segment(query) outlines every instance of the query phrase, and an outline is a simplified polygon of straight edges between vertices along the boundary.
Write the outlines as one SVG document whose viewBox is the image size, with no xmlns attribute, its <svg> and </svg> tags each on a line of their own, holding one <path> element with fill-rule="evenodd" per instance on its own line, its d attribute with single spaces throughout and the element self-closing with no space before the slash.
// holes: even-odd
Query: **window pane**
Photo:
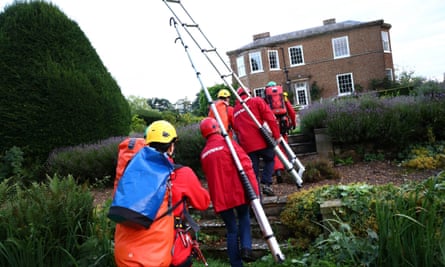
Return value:
<svg viewBox="0 0 445 267">
<path fill-rule="evenodd" d="M 387 78 L 389 81 L 393 81 L 393 76 L 392 69 L 386 69 L 385 72 L 385 74 Z"/>
<path fill-rule="evenodd" d="M 347 57 L 351 54 L 349 54 L 349 49 L 348 40 L 347 36 L 343 37 L 337 38 L 332 39 L 333 50 L 334 54 L 334 58 L 338 58 Z"/>
<path fill-rule="evenodd" d="M 265 96 L 265 88 L 263 87 L 261 88 L 255 88 L 254 91 L 254 96 L 258 96 L 262 98 L 266 97 Z"/>
<path fill-rule="evenodd" d="M 273 70 L 279 69 L 279 63 L 278 52 L 275 50 L 270 50 L 269 52 L 268 50 L 269 62 L 269 67 L 272 71 Z"/>
<path fill-rule="evenodd" d="M 241 77 L 246 75 L 246 73 L 244 61 L 244 57 L 242 56 L 241 56 L 237 58 L 237 62 L 238 76 Z"/>
<path fill-rule="evenodd" d="M 297 97 L 298 103 L 299 105 L 303 105 L 303 106 L 307 105 L 306 96 L 305 90 L 298 90 L 297 93 Z"/>
<path fill-rule="evenodd" d="M 299 65 L 304 64 L 302 47 L 301 46 L 297 46 L 295 47 L 290 47 L 289 50 L 290 59 L 291 65 Z"/>
<path fill-rule="evenodd" d="M 352 75 L 350 72 L 349 74 L 345 74 L 337 75 L 337 81 L 338 85 L 339 95 L 343 95 L 352 93 L 354 89 L 353 88 L 353 82 Z"/>
<path fill-rule="evenodd" d="M 389 37 L 388 32 L 381 31 L 383 32 L 381 32 L 383 48 L 384 52 L 390 52 L 390 50 Z"/>
<path fill-rule="evenodd" d="M 307 83 L 303 82 L 299 82 L 295 84 L 296 100 L 298 105 L 305 106 L 309 105 L 308 104 L 307 89 L 306 91 L 307 85 L 306 87 Z"/>
<path fill-rule="evenodd" d="M 257 72 L 259 72 L 263 70 L 261 58 L 261 53 L 259 52 L 249 53 L 251 67 L 251 71 L 252 73 Z"/>
</svg>

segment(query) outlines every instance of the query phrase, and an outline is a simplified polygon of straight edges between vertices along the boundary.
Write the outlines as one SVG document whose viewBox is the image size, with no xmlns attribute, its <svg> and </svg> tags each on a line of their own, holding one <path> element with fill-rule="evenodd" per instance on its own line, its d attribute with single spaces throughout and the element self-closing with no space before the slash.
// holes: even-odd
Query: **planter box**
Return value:
<svg viewBox="0 0 445 267">
<path fill-rule="evenodd" d="M 331 138 L 328 133 L 327 128 L 320 128 L 318 129 L 314 129 L 315 140 L 317 152 L 319 154 L 320 158 L 324 158 L 327 159 L 332 158 L 333 154 L 333 149 L 332 142 Z"/>
</svg>

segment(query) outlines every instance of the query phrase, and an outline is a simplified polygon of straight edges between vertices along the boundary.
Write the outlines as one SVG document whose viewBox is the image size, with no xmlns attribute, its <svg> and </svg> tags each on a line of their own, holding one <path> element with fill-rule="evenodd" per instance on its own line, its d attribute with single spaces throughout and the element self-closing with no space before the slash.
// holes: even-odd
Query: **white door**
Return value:
<svg viewBox="0 0 445 267">
<path fill-rule="evenodd" d="M 305 108 L 308 104 L 308 89 L 307 82 L 296 82 L 298 83 L 294 83 L 295 100 L 296 102 L 295 104 L 299 105 L 303 108 Z"/>
</svg>

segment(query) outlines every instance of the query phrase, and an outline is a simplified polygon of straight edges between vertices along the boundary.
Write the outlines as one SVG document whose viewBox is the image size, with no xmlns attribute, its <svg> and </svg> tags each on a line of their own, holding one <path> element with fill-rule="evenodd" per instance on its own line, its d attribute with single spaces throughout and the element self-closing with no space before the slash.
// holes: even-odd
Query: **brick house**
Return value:
<svg viewBox="0 0 445 267">
<path fill-rule="evenodd" d="M 252 36 L 254 41 L 238 49 L 227 52 L 231 67 L 238 76 L 243 84 L 252 90 L 255 95 L 263 95 L 265 85 L 272 80 L 282 85 L 285 90 L 289 92 L 290 100 L 295 104 L 304 107 L 320 98 L 329 98 L 347 95 L 357 92 L 364 92 L 370 90 L 370 83 L 373 79 L 380 80 L 387 78 L 393 82 L 394 74 L 389 32 L 391 25 L 379 20 L 367 22 L 347 21 L 337 23 L 334 19 L 324 20 L 322 26 L 297 31 L 273 36 L 268 32 Z M 311 88 L 319 88 L 317 97 L 314 93 L 311 100 Z"/>
</svg>

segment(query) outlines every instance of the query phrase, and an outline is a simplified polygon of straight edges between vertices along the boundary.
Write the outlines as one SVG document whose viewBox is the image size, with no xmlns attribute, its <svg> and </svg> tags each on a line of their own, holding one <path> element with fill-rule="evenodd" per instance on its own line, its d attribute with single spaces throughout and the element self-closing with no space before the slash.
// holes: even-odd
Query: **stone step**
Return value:
<svg viewBox="0 0 445 267">
<path fill-rule="evenodd" d="M 287 196 L 265 196 L 263 199 L 262 203 L 262 207 L 266 216 L 279 216 L 279 215 L 283 209 L 287 201 Z M 215 213 L 212 205 L 210 205 L 210 206 L 207 210 L 203 211 L 196 210 L 190 207 L 189 211 L 193 215 L 199 219 L 202 220 L 217 219 L 218 217 Z"/>
<path fill-rule="evenodd" d="M 200 228 L 200 232 L 209 236 L 215 237 L 215 238 L 220 240 L 225 239 L 225 234 L 226 234 L 224 222 L 220 219 L 213 219 L 209 220 L 203 220 L 199 221 Z M 284 239 L 288 237 L 290 232 L 286 226 L 282 224 L 278 217 L 267 216 L 268 222 L 267 222 L 270 226 L 274 234 L 277 239 Z M 252 237 L 257 238 L 262 238 L 263 234 L 260 226 L 255 216 L 251 215 Z"/>
<path fill-rule="evenodd" d="M 203 253 L 206 258 L 220 259 L 226 261 L 228 261 L 227 249 L 225 241 L 215 244 L 200 244 L 200 247 Z M 267 243 L 264 239 L 260 239 L 252 238 L 252 251 L 255 257 L 258 258 L 270 254 L 271 252 Z M 285 241 L 287 240 L 277 240 L 279 246 L 281 250 L 289 245 Z"/>
<path fill-rule="evenodd" d="M 311 142 L 306 142 L 304 143 L 289 143 L 289 145 L 294 153 L 295 153 L 295 155 L 299 156 L 311 153 L 315 153 L 316 151 L 316 147 L 315 143 Z"/>
<path fill-rule="evenodd" d="M 288 142 L 289 144 L 294 143 L 302 143 L 311 142 L 315 142 L 315 140 L 314 136 L 311 136 L 303 134 L 291 134 L 293 135 L 288 135 Z"/>
<path fill-rule="evenodd" d="M 206 257 L 227 259 L 226 246 L 226 232 L 224 223 L 221 218 L 214 213 L 213 209 L 209 209 L 203 213 L 203 217 L 199 220 L 201 240 L 200 245 L 201 249 Z M 272 229 L 274 235 L 281 248 L 286 246 L 286 242 L 290 233 L 288 228 L 280 222 L 279 216 L 285 206 L 288 197 L 276 197 L 265 197 L 263 200 L 262 206 L 267 218 L 267 222 Z M 251 213 L 252 238 L 253 248 L 253 252 L 256 257 L 260 257 L 269 253 L 270 253 L 267 242 L 264 240 L 260 225 L 259 225 L 252 210 Z M 196 215 L 195 211 L 192 212 Z"/>
</svg>

